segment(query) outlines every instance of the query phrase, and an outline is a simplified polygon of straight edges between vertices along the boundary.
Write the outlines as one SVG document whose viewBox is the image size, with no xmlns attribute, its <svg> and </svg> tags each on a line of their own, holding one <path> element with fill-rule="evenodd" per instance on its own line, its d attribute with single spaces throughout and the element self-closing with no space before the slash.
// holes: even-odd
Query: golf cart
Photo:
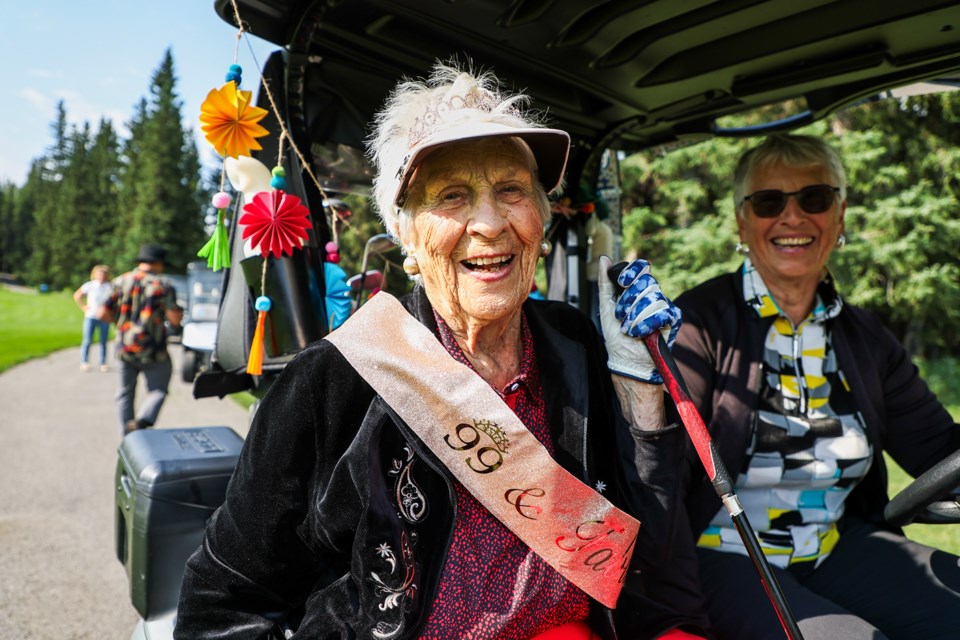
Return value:
<svg viewBox="0 0 960 640">
<path fill-rule="evenodd" d="M 217 328 L 217 320 L 223 275 L 210 269 L 204 261 L 195 261 L 188 264 L 186 279 L 184 312 L 181 336 L 182 355 L 181 376 L 184 382 L 192 383 L 198 373 L 208 368 L 216 342 Z"/>
<path fill-rule="evenodd" d="M 848 105 L 918 81 L 937 81 L 960 74 L 960 10 L 955 2 L 885 0 L 800 3 L 769 1 L 619 2 L 516 0 L 509 3 L 365 0 L 318 2 L 303 0 L 238 0 L 240 16 L 250 33 L 279 46 L 262 70 L 284 123 L 298 147 L 308 152 L 306 168 L 294 154 L 285 154 L 287 190 L 300 196 L 312 213 L 309 242 L 290 258 L 272 260 L 264 286 L 262 257 L 245 257 L 233 214 L 230 244 L 234 261 L 225 277 L 214 348 L 207 369 L 197 376 L 193 392 L 198 398 L 247 391 L 261 397 L 294 355 L 331 329 L 324 300 L 324 247 L 332 238 L 328 197 L 366 194 L 370 173 L 361 149 L 374 113 L 400 76 L 425 76 L 435 60 L 464 55 L 530 95 L 555 126 L 569 131 L 574 142 L 567 170 L 567 185 L 589 184 L 617 211 L 620 154 L 651 148 L 687 145 L 717 137 L 747 137 L 791 130 L 823 118 Z M 550 295 L 587 311 L 589 286 L 584 266 L 588 243 L 584 216 L 554 219 L 551 231 L 556 247 L 549 273 L 562 273 L 562 283 Z M 960 480 L 960 461 L 954 456 L 931 479 L 924 475 L 903 512 L 917 514 L 946 494 Z M 257 317 L 252 302 L 268 287 L 275 306 L 268 317 L 262 373 L 254 376 L 245 371 Z M 788 101 L 804 105 L 799 111 L 756 127 L 725 127 L 725 117 Z M 259 154 L 267 164 L 278 156 L 278 115 L 272 111 L 262 124 L 273 133 Z M 166 606 L 140 609 L 146 622 L 139 632 L 153 639 L 152 621 L 170 620 L 176 612 Z M 132 479 L 153 448 L 132 443 L 124 462 Z M 147 582 L 146 601 L 180 587 L 174 571 L 164 583 Z M 357 280 L 356 306 L 375 277 L 364 260 Z M 215 8 L 227 22 L 235 23 L 232 1 L 218 0 Z M 149 564 L 135 566 L 126 558 L 132 576 L 158 571 Z M 143 535 L 141 544 L 163 544 L 160 536 Z M 202 458 L 209 446 L 180 449 Z M 271 101 L 261 90 L 258 105 L 271 110 Z M 200 543 L 203 526 L 195 527 L 195 542 Z M 213 494 L 203 508 L 216 508 Z"/>
<path fill-rule="evenodd" d="M 182 309 L 186 309 L 187 305 L 187 299 L 186 295 L 187 289 L 187 275 L 165 273 L 163 277 L 172 287 L 175 293 L 176 304 Z M 179 342 L 182 332 L 182 321 L 180 326 L 174 326 L 166 321 L 168 340 L 170 342 Z"/>
</svg>

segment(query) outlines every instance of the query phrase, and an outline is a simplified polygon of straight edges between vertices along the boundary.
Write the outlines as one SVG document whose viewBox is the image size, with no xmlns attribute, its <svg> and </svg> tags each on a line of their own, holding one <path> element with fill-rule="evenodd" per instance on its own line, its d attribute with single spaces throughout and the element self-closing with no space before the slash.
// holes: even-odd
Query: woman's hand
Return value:
<svg viewBox="0 0 960 640">
<path fill-rule="evenodd" d="M 612 373 L 659 385 L 663 381 L 642 339 L 659 330 L 671 347 L 681 324 L 681 312 L 662 292 L 657 281 L 649 272 L 649 263 L 644 260 L 635 260 L 620 272 L 616 282 L 622 290 L 618 296 L 608 274 L 612 263 L 608 257 L 600 256 L 598 285 L 601 326 L 608 352 L 608 366 Z"/>
</svg>

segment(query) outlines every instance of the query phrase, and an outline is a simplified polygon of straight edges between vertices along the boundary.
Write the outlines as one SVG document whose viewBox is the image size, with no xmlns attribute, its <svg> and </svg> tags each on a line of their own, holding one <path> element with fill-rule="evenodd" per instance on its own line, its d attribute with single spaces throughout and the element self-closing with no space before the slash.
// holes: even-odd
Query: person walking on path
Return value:
<svg viewBox="0 0 960 640">
<path fill-rule="evenodd" d="M 180 325 L 183 313 L 177 304 L 175 290 L 169 282 L 161 277 L 166 265 L 166 250 L 157 244 L 143 244 L 138 254 L 138 267 L 114 279 L 112 292 L 105 305 L 105 311 L 113 317 L 117 327 L 117 356 L 120 374 L 120 384 L 116 398 L 122 434 L 154 426 L 167 394 L 172 371 L 170 356 L 167 350 L 167 331 L 165 320 L 175 327 Z M 147 396 L 135 417 L 134 406 L 137 381 L 142 373 L 147 384 Z"/>
<path fill-rule="evenodd" d="M 84 313 L 81 348 L 81 369 L 88 372 L 91 368 L 89 361 L 89 352 L 95 333 L 99 332 L 100 353 L 99 364 L 101 371 L 107 371 L 107 345 L 109 333 L 109 322 L 101 318 L 101 308 L 112 292 L 112 286 L 110 282 L 110 269 L 106 265 L 98 264 L 91 269 L 90 280 L 79 287 L 73 294 L 73 298 Z"/>
</svg>

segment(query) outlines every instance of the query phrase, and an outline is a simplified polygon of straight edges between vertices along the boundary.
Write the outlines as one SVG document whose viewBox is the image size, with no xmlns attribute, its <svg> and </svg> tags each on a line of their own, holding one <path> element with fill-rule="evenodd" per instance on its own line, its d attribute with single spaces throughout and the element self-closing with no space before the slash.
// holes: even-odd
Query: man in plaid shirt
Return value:
<svg viewBox="0 0 960 640">
<path fill-rule="evenodd" d="M 120 385 L 116 398 L 122 434 L 154 425 L 167 394 L 173 367 L 167 348 L 167 321 L 175 327 L 179 327 L 183 313 L 176 303 L 175 290 L 169 282 L 161 277 L 166 264 L 166 251 L 161 245 L 145 244 L 139 250 L 136 268 L 114 279 L 112 295 L 104 305 L 105 315 L 114 319 L 117 327 L 117 357 L 120 367 Z M 147 388 L 146 399 L 135 416 L 134 405 L 138 377 L 143 374 Z"/>
</svg>

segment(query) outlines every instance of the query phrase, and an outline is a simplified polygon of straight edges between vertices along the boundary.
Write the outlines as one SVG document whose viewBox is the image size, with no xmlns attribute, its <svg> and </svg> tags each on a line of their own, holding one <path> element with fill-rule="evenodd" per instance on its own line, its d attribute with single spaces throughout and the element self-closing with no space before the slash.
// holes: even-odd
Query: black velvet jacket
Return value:
<svg viewBox="0 0 960 640">
<path fill-rule="evenodd" d="M 456 518 L 453 478 L 434 455 L 378 396 L 328 341 L 320 341 L 299 354 L 285 369 L 260 405 L 229 487 L 226 502 L 212 517 L 202 545 L 187 562 L 174 637 L 185 640 L 269 638 L 283 620 L 296 629 L 293 638 L 415 638 L 428 617 Z M 531 327 L 558 463 L 591 487 L 601 480 L 608 488 L 603 494 L 620 508 L 634 514 L 642 523 L 633 560 L 616 612 L 592 603 L 592 627 L 605 638 L 651 639 L 669 628 L 696 621 L 678 615 L 643 579 L 647 570 L 659 570 L 675 527 L 677 476 L 683 433 L 674 425 L 652 435 L 632 435 L 620 414 L 606 365 L 606 353 L 592 323 L 578 311 L 562 303 L 529 301 L 523 306 Z M 410 313 L 436 333 L 432 310 L 422 289 L 402 299 Z"/>
</svg>

